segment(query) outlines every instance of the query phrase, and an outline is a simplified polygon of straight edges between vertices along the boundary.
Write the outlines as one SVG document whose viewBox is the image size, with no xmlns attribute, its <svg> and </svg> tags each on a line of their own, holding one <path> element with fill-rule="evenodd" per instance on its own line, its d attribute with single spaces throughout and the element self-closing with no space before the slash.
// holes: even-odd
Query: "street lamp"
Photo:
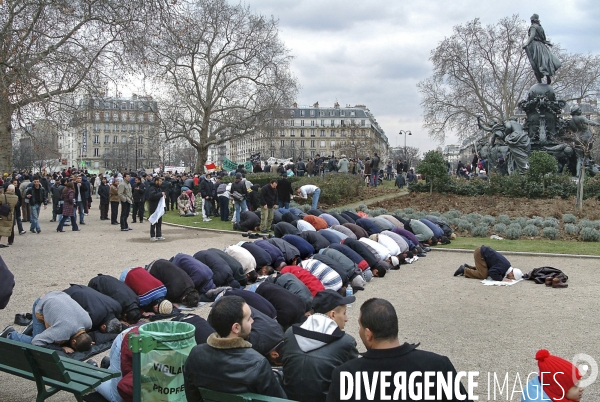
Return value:
<svg viewBox="0 0 600 402">
<path fill-rule="evenodd" d="M 408 135 L 412 135 L 411 131 L 407 130 L 400 130 L 399 133 L 399 135 L 404 135 L 404 157 L 406 162 L 408 158 L 407 154 L 407 150 L 406 139 Z"/>
</svg>

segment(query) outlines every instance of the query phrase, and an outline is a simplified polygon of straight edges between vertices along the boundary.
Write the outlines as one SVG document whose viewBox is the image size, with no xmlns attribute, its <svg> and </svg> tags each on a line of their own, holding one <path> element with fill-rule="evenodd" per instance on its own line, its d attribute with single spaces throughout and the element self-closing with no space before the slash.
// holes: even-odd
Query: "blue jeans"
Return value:
<svg viewBox="0 0 600 402">
<path fill-rule="evenodd" d="M 378 171 L 375 171 L 371 173 L 371 185 L 373 186 L 377 186 L 378 184 Z"/>
<path fill-rule="evenodd" d="M 73 212 L 74 216 L 70 217 L 64 215 L 60 215 L 61 217 L 59 221 L 59 224 L 57 228 L 58 231 L 62 231 L 64 226 L 65 222 L 70 218 L 72 229 L 73 231 L 77 231 L 79 229 L 77 225 L 77 209 L 75 208 L 74 207 Z"/>
<path fill-rule="evenodd" d="M 38 222 L 41 205 L 42 204 L 36 204 L 34 205 L 30 205 L 30 230 L 33 231 L 38 230 L 36 231 L 41 231 L 41 229 Z"/>
<path fill-rule="evenodd" d="M 234 200 L 235 213 L 236 223 L 240 223 L 241 218 L 240 216 L 241 212 L 246 211 L 248 210 L 245 198 L 243 201 Z"/>
<path fill-rule="evenodd" d="M 312 209 L 317 209 L 318 202 L 321 191 L 320 188 L 317 188 L 313 194 L 312 197 Z"/>
<path fill-rule="evenodd" d="M 117 386 L 122 377 L 121 376 L 102 383 L 94 389 L 103 396 L 106 400 L 117 402 L 122 402 L 123 400 L 117 390 Z M 115 338 L 111 347 L 109 356 L 110 358 L 110 364 L 108 370 L 115 372 L 121 372 L 121 349 L 123 337 L 128 335 L 122 332 Z M 129 329 L 125 331 L 129 332 Z"/>
<path fill-rule="evenodd" d="M 16 331 L 13 332 L 8 335 L 8 339 L 25 343 L 31 344 L 33 338 L 43 332 L 46 328 L 44 323 L 36 318 L 35 311 L 37 305 L 39 301 L 38 297 L 33 304 L 32 311 L 32 326 L 33 331 L 31 336 L 22 334 Z"/>
<path fill-rule="evenodd" d="M 77 201 L 76 203 L 77 207 L 78 208 L 76 208 L 80 215 L 80 223 L 84 223 L 84 216 L 85 210 L 84 201 Z"/>
<path fill-rule="evenodd" d="M 290 202 L 280 201 L 278 201 L 278 207 L 280 208 L 284 208 L 288 210 L 289 210 L 290 206 Z"/>
</svg>

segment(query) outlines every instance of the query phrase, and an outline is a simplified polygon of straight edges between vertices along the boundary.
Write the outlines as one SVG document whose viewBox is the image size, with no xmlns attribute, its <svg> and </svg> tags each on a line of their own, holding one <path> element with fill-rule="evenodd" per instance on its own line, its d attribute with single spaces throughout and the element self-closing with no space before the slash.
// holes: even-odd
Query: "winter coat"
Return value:
<svg viewBox="0 0 600 402">
<path fill-rule="evenodd" d="M 139 309 L 139 298 L 132 289 L 116 278 L 109 275 L 104 275 L 100 274 L 89 281 L 88 286 L 89 287 L 117 301 L 121 306 L 122 313 L 126 313 L 135 309 Z"/>
<path fill-rule="evenodd" d="M 318 231 L 318 233 L 327 239 L 331 244 L 336 243 L 341 243 L 342 240 L 348 237 L 344 234 L 340 232 L 334 230 L 330 228 L 326 229 L 322 229 Z"/>
<path fill-rule="evenodd" d="M 307 215 L 302 219 L 312 225 L 317 231 L 329 227 L 329 226 L 326 221 L 322 218 L 317 216 L 311 215 Z"/>
<path fill-rule="evenodd" d="M 284 267 L 281 271 L 282 274 L 291 274 L 295 276 L 308 288 L 310 292 L 313 297 L 319 292 L 326 289 L 325 288 L 320 280 L 308 271 L 304 269 L 299 266 L 293 265 L 295 266 L 288 266 Z"/>
<path fill-rule="evenodd" d="M 167 290 L 166 298 L 172 302 L 177 303 L 181 303 L 184 297 L 192 290 L 196 288 L 191 278 L 187 275 L 185 271 L 178 267 L 174 264 L 167 260 L 161 259 L 151 262 L 148 270 L 150 274 L 162 282 L 165 286 Z"/>
<path fill-rule="evenodd" d="M 321 254 L 330 258 L 331 259 L 336 261 L 344 270 L 349 279 L 352 280 L 356 274 L 360 271 L 357 265 L 349 258 L 343 253 L 333 248 L 326 248 L 328 249 L 321 250 Z"/>
<path fill-rule="evenodd" d="M 332 371 L 341 364 L 358 357 L 358 352 L 355 339 L 341 330 L 333 320 L 327 316 L 318 314 L 310 316 L 303 324 L 295 324 L 287 330 L 284 337 L 283 363 L 284 379 L 284 389 L 290 399 L 304 402 L 325 401 L 331 382 Z"/>
<path fill-rule="evenodd" d="M 185 272 L 191 279 L 196 290 L 201 294 L 203 294 L 210 290 L 216 288 L 213 279 L 213 273 L 211 269 L 203 263 L 193 257 L 186 254 L 179 253 L 171 259 L 171 262 Z"/>
<path fill-rule="evenodd" d="M 357 253 L 366 261 L 370 268 L 372 268 L 378 265 L 379 259 L 368 249 L 366 245 L 357 240 L 351 239 L 349 238 L 344 240 L 343 245 L 347 246 Z"/>
<path fill-rule="evenodd" d="M 280 325 L 286 328 L 295 323 L 299 322 L 304 315 L 305 311 L 305 302 L 299 297 L 280 286 L 272 283 L 263 282 L 256 288 L 255 292 L 263 297 L 273 305 L 278 313 L 276 318 Z"/>
<path fill-rule="evenodd" d="M 299 297 L 304 302 L 305 306 L 305 311 L 310 311 L 313 297 L 310 291 L 306 285 L 298 278 L 294 274 L 290 273 L 286 273 L 282 274 L 277 273 L 267 279 L 268 282 L 274 281 L 274 283 L 282 287 L 288 291 Z"/>
<path fill-rule="evenodd" d="M 189 199 L 186 194 L 185 197 L 183 194 L 177 198 L 177 204 L 178 210 L 180 215 L 184 215 L 190 212 L 191 210 L 191 204 Z"/>
<path fill-rule="evenodd" d="M 81 285 L 72 285 L 63 291 L 79 304 L 82 308 L 88 312 L 92 321 L 92 329 L 99 329 L 99 327 L 114 318 L 121 319 L 122 308 L 119 302 L 110 297 L 103 294 L 89 287 Z"/>
<path fill-rule="evenodd" d="M 438 239 L 444 236 L 444 232 L 439 226 L 427 219 L 423 218 L 419 219 L 419 221 L 423 223 L 432 231 L 434 236 Z"/>
<path fill-rule="evenodd" d="M 339 225 L 340 223 L 337 219 L 330 214 L 328 213 L 324 213 L 320 215 L 319 214 L 319 218 L 325 220 L 329 228 L 330 227 L 335 225 Z"/>
<path fill-rule="evenodd" d="M 283 254 L 278 248 L 270 243 L 266 240 L 261 240 L 253 242 L 255 245 L 261 248 L 268 253 L 271 259 L 271 263 L 269 265 L 275 268 L 279 266 L 285 262 Z"/>
<path fill-rule="evenodd" d="M 312 245 L 314 249 L 314 253 L 318 253 L 322 249 L 327 248 L 331 243 L 327 239 L 317 232 L 310 231 L 306 231 L 299 234 L 300 238 L 301 237 Z"/>
<path fill-rule="evenodd" d="M 120 201 L 118 191 L 118 186 L 114 185 L 112 185 L 110 186 L 109 197 L 109 201 L 112 202 L 118 202 Z"/>
<path fill-rule="evenodd" d="M 341 225 L 347 228 L 353 232 L 357 239 L 359 239 L 363 237 L 367 237 L 370 235 L 369 234 L 365 229 L 360 226 L 356 224 L 350 223 L 349 223 Z"/>
<path fill-rule="evenodd" d="M 98 188 L 97 192 L 100 198 L 100 204 L 103 205 L 109 204 L 110 190 L 110 186 L 107 184 L 101 184 Z"/>
<path fill-rule="evenodd" d="M 290 263 L 296 258 L 300 256 L 299 250 L 291 244 L 287 242 L 282 239 L 276 238 L 273 238 L 265 240 L 270 244 L 278 248 L 282 253 L 284 259 L 286 263 Z"/>
<path fill-rule="evenodd" d="M 505 277 L 506 273 L 511 266 L 510 262 L 503 256 L 492 248 L 485 246 L 480 247 L 481 256 L 485 261 L 488 268 L 488 276 L 492 278 L 492 280 L 498 281 L 502 281 Z"/>
<path fill-rule="evenodd" d="M 232 272 L 233 277 L 240 285 L 245 286 L 247 283 L 247 278 L 242 267 L 241 263 L 231 256 L 223 251 L 215 248 L 211 248 L 207 250 L 220 256 L 223 260 L 227 262 L 228 265 Z"/>
<path fill-rule="evenodd" d="M 256 269 L 259 269 L 265 266 L 270 266 L 271 262 L 271 257 L 268 252 L 267 252 L 262 248 L 258 246 L 252 242 L 245 242 L 241 244 L 241 247 L 249 251 L 252 256 L 256 262 Z"/>
<path fill-rule="evenodd" d="M 239 181 L 234 181 L 231 186 L 231 190 L 230 192 L 232 195 L 235 191 L 246 197 L 247 193 L 248 193 L 244 179 Z"/>
<path fill-rule="evenodd" d="M 338 274 L 342 281 L 342 286 L 344 286 L 348 283 L 349 279 L 349 275 L 345 268 L 341 263 L 326 255 L 322 254 L 314 254 L 312 259 L 319 261 L 325 264 L 335 271 Z"/>
<path fill-rule="evenodd" d="M 418 220 L 410 219 L 409 224 L 411 230 L 420 242 L 425 242 L 432 238 L 434 235 L 433 231 L 425 224 Z M 406 224 L 405 227 L 406 229 Z"/>
<path fill-rule="evenodd" d="M 326 264 L 320 261 L 310 258 L 312 259 L 303 260 L 300 264 L 303 268 L 310 272 L 313 275 L 318 278 L 326 289 L 331 289 L 337 291 L 341 288 L 343 284 L 342 279 L 337 272 L 330 267 Z"/>
<path fill-rule="evenodd" d="M 280 238 L 284 237 L 284 236 L 289 234 L 296 235 L 297 235 L 301 232 L 295 226 L 287 222 L 282 221 L 274 225 L 274 233 L 275 237 Z"/>
<path fill-rule="evenodd" d="M 363 228 L 368 234 L 369 235 L 377 234 L 381 232 L 382 231 L 380 227 L 374 222 L 366 218 L 362 218 L 357 220 L 356 221 L 356 225 L 357 225 Z"/>
<path fill-rule="evenodd" d="M 242 231 L 252 231 L 261 224 L 261 221 L 257 214 L 251 211 L 242 211 L 240 215 L 240 220 L 239 224 Z"/>
<path fill-rule="evenodd" d="M 251 392 L 263 395 L 281 398 L 287 397 L 273 374 L 268 360 L 253 349 L 251 344 L 239 337 L 231 338 L 221 338 L 215 333 L 207 338 L 207 343 L 195 346 L 190 353 L 184 368 L 184 379 L 187 401 L 200 401 L 202 398 L 198 388 L 205 387 L 216 391 L 239 394 L 240 393 Z"/>
<path fill-rule="evenodd" d="M 46 189 L 42 186 L 40 184 L 39 192 L 39 196 L 40 198 L 38 199 L 37 193 L 35 188 L 33 184 L 32 186 L 27 188 L 25 192 L 25 199 L 27 199 L 27 195 L 31 194 L 32 196 L 28 199 L 30 205 L 38 205 L 36 204 L 43 205 L 41 204 L 46 205 L 48 204 L 48 195 Z"/>
<path fill-rule="evenodd" d="M 274 306 L 262 296 L 254 292 L 246 290 L 238 289 L 229 289 L 225 292 L 224 296 L 238 296 L 244 299 L 244 300 L 249 306 L 258 310 L 269 317 L 273 319 L 277 318 L 277 312 Z"/>
<path fill-rule="evenodd" d="M 213 282 L 216 287 L 227 286 L 234 288 L 239 288 L 240 284 L 234 279 L 232 271 L 227 262 L 217 254 L 207 250 L 202 250 L 193 255 L 193 257 L 210 268 L 213 273 Z"/>
<path fill-rule="evenodd" d="M 341 225 L 345 223 L 346 223 L 350 222 L 340 214 L 332 212 L 329 212 L 330 215 L 337 220 L 339 225 Z"/>
<path fill-rule="evenodd" d="M 355 251 L 346 245 L 342 244 L 331 244 L 329 249 L 337 251 L 341 253 L 349 259 L 362 271 L 370 267 L 365 259 L 359 254 Z"/>
<path fill-rule="evenodd" d="M 299 252 L 300 258 L 303 259 L 307 258 L 311 256 L 315 253 L 314 248 L 311 244 L 304 239 L 298 235 L 289 234 L 282 237 L 283 240 L 289 243 L 296 248 Z"/>
<path fill-rule="evenodd" d="M 257 211 L 260 207 L 259 186 L 257 185 L 252 185 L 247 191 L 246 199 L 247 201 L 247 206 L 253 210 L 253 211 Z"/>
<path fill-rule="evenodd" d="M 150 186 L 148 193 L 148 206 L 149 214 L 152 215 L 156 210 L 158 206 L 160 200 L 163 196 L 162 192 L 162 188 L 158 186 L 154 183 L 153 182 Z"/>
<path fill-rule="evenodd" d="M 338 172 L 341 173 L 348 173 L 349 171 L 349 163 L 348 159 L 344 158 L 343 158 L 339 160 L 338 165 Z"/>
<path fill-rule="evenodd" d="M 345 235 L 345 237 L 349 237 L 355 239 L 357 239 L 356 235 L 348 228 L 342 225 L 335 225 L 330 228 Z"/>
<path fill-rule="evenodd" d="M 135 203 L 140 202 L 144 202 L 145 198 L 145 186 L 144 184 L 140 182 L 139 184 L 134 184 L 132 188 L 132 194 L 133 202 Z"/>
<path fill-rule="evenodd" d="M 141 308 L 142 307 L 151 306 L 156 301 L 166 296 L 167 290 L 163 283 L 152 275 L 142 267 L 135 267 L 137 268 L 127 269 L 121 274 L 120 280 L 133 290 L 139 298 Z"/>
<path fill-rule="evenodd" d="M 445 236 L 449 237 L 453 234 L 453 229 L 442 219 L 438 217 L 431 215 L 426 215 L 424 218 L 430 221 L 441 228 Z"/>
<path fill-rule="evenodd" d="M 313 174 L 315 170 L 315 163 L 313 161 L 309 161 L 306 165 L 306 172 L 309 174 Z"/>
<path fill-rule="evenodd" d="M 277 188 L 272 188 L 271 184 L 267 184 L 261 188 L 260 195 L 260 206 L 262 207 L 266 206 L 270 209 L 274 207 L 278 202 L 278 195 Z"/>
<path fill-rule="evenodd" d="M 67 189 L 67 191 L 63 191 L 62 197 L 63 203 L 63 211 L 62 215 L 65 216 L 70 217 L 74 216 L 75 195 L 74 190 L 70 189 Z"/>
<path fill-rule="evenodd" d="M 4 194 L 0 194 L 0 205 L 7 204 L 9 205 L 9 209 L 8 216 L 4 216 L 0 215 L 0 236 L 10 237 L 13 229 L 14 224 L 15 212 L 15 208 L 18 202 L 18 198 L 15 194 L 11 193 L 4 192 Z"/>
<path fill-rule="evenodd" d="M 268 316 L 257 309 L 250 306 L 251 316 L 253 319 L 252 328 L 248 340 L 252 344 L 252 348 L 260 354 L 265 356 L 279 344 L 283 340 L 284 332 L 280 324 L 274 319 Z"/>
<path fill-rule="evenodd" d="M 553 278 L 558 277 L 562 279 L 565 283 L 568 279 L 568 276 L 566 275 L 559 269 L 551 267 L 540 267 L 542 268 L 537 268 L 523 275 L 523 279 L 527 279 L 535 281 L 535 283 L 540 284 L 544 284 L 547 277 L 551 277 Z"/>
<path fill-rule="evenodd" d="M 0 255 L 0 309 L 4 309 L 7 305 L 13 292 L 13 289 L 15 285 L 14 275 L 12 273 L 8 268 L 3 260 Z"/>
<path fill-rule="evenodd" d="M 214 184 L 211 180 L 203 179 L 200 184 L 200 188 L 201 198 L 206 199 L 206 197 L 208 197 L 212 199 L 214 196 L 215 189 L 214 188 Z"/>
</svg>

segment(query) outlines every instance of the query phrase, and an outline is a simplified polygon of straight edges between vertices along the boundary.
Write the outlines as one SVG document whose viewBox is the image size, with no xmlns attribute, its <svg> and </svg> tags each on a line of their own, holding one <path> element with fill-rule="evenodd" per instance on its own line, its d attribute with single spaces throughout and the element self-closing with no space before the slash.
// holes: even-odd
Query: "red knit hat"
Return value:
<svg viewBox="0 0 600 402">
<path fill-rule="evenodd" d="M 538 362 L 540 381 L 544 392 L 555 402 L 562 401 L 567 401 L 566 396 L 568 390 L 574 386 L 579 380 L 582 377 L 577 367 L 570 362 L 562 358 L 550 354 L 548 350 L 542 349 L 536 353 L 536 359 Z"/>
</svg>

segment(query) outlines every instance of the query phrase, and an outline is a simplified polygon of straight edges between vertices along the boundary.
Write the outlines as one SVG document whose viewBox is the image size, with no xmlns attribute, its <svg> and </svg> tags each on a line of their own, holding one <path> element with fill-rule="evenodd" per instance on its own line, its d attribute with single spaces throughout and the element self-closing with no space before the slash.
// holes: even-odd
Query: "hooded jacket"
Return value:
<svg viewBox="0 0 600 402">
<path fill-rule="evenodd" d="M 191 279 L 194 286 L 199 293 L 203 294 L 210 290 L 215 288 L 215 285 L 213 281 L 213 272 L 209 267 L 193 257 L 183 253 L 179 253 L 173 257 L 171 262 L 185 272 Z"/>
<path fill-rule="evenodd" d="M 332 373 L 335 368 L 345 362 L 358 357 L 356 342 L 353 337 L 343 332 L 332 319 L 324 315 L 314 313 L 302 325 L 294 325 L 286 331 L 284 338 L 283 362 L 284 382 L 284 388 L 289 398 L 303 402 L 325 401 L 331 383 Z"/>
<path fill-rule="evenodd" d="M 122 312 L 128 312 L 135 309 L 139 309 L 139 298 L 132 289 L 116 278 L 109 275 L 104 275 L 100 274 L 89 281 L 88 286 L 93 289 L 117 301 L 121 306 Z"/>
<path fill-rule="evenodd" d="M 174 264 L 167 260 L 159 259 L 150 263 L 148 270 L 150 274 L 162 282 L 165 286 L 167 290 L 166 298 L 172 302 L 176 303 L 180 303 L 185 295 L 195 288 L 194 282 L 192 280 L 186 273 L 186 272 Z"/>
<path fill-rule="evenodd" d="M 227 262 L 221 258 L 221 256 L 208 250 L 202 250 L 193 255 L 193 257 L 210 268 L 213 274 L 212 278 L 215 286 L 218 287 L 225 286 L 229 286 L 233 288 L 239 288 L 240 284 L 233 278 L 233 274 Z"/>
<path fill-rule="evenodd" d="M 312 245 L 315 253 L 318 253 L 321 249 L 326 248 L 331 244 L 327 239 L 317 232 L 307 231 L 299 234 L 300 238 L 301 237 Z"/>
<path fill-rule="evenodd" d="M 239 337 L 231 338 L 222 338 L 214 333 L 209 336 L 206 344 L 195 346 L 190 353 L 184 367 L 184 380 L 186 396 L 188 401 L 201 401 L 202 398 L 198 388 L 203 387 L 217 391 L 237 394 L 251 392 L 263 395 L 281 398 L 286 398 L 286 395 L 273 374 L 269 363 L 267 359 L 254 350 L 250 343 Z"/>
<path fill-rule="evenodd" d="M 267 239 L 267 242 L 278 248 L 282 252 L 285 262 L 288 263 L 292 262 L 296 258 L 300 256 L 300 252 L 296 247 L 282 239 L 276 238 Z"/>
</svg>

